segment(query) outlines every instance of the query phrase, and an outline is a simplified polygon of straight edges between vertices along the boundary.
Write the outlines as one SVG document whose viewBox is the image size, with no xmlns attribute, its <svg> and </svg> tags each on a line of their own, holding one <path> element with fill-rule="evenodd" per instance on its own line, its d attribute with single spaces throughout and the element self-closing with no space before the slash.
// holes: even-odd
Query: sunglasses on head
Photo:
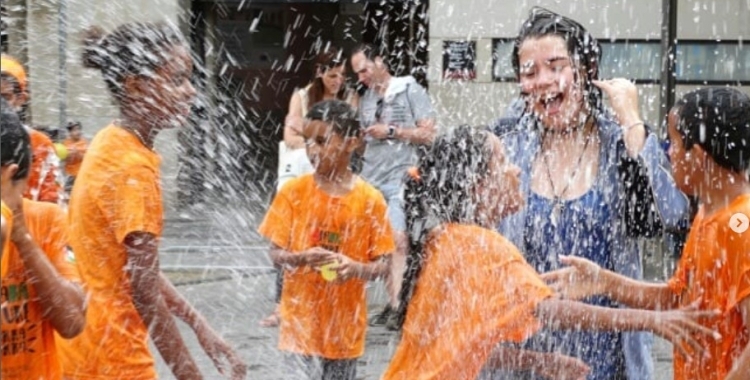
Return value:
<svg viewBox="0 0 750 380">
<path fill-rule="evenodd" d="M 375 117 L 376 121 L 380 121 L 383 112 L 384 106 L 384 101 L 383 99 L 379 99 L 376 106 Z"/>
</svg>

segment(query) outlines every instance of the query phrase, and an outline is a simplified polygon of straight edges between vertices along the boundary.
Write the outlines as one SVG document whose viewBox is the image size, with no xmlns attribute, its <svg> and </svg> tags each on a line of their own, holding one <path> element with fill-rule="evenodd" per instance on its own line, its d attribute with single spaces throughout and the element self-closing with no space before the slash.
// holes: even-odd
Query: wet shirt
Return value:
<svg viewBox="0 0 750 380">
<path fill-rule="evenodd" d="M 5 277 L 8 267 L 8 260 L 9 256 L 4 254 L 9 252 L 11 243 L 10 241 L 10 237 L 13 226 L 13 211 L 3 202 L 1 203 L 2 211 L 2 216 L 5 221 L 7 230 L 6 235 L 2 237 L 5 239 L 3 244 L 2 251 L 2 261 L 0 264 L 1 277 Z"/>
<path fill-rule="evenodd" d="M 448 224 L 429 238 L 425 247 L 425 261 L 409 305 L 399 345 L 384 376 L 383 380 L 432 380 L 475 379 L 495 346 L 501 342 L 521 342 L 536 332 L 540 325 L 533 314 L 538 303 L 551 296 L 552 292 L 526 262 L 515 246 L 496 232 L 476 226 Z"/>
<path fill-rule="evenodd" d="M 391 229 L 386 217 L 386 204 L 381 194 L 370 185 L 358 178 L 353 190 L 343 196 L 330 196 L 318 188 L 312 175 L 304 175 L 289 182 L 278 192 L 258 231 L 274 244 L 289 252 L 297 253 L 317 246 L 344 254 L 354 260 L 365 263 L 372 261 L 395 250 Z M 309 267 L 300 267 L 285 271 L 280 307 L 279 349 L 298 354 L 322 357 L 328 359 L 350 359 L 360 357 L 364 352 L 366 317 L 365 280 L 351 279 L 343 283 L 326 282 L 318 271 Z"/>
<path fill-rule="evenodd" d="M 578 199 L 565 201 L 555 224 L 552 217 L 554 202 L 533 192 L 529 198 L 526 226 L 525 245 L 526 260 L 541 274 L 559 268 L 559 254 L 569 254 L 588 259 L 607 269 L 614 269 L 611 261 L 612 245 L 612 235 L 608 221 L 613 215 L 607 204 L 602 201 L 601 193 L 595 186 Z M 555 331 L 543 330 L 528 343 L 527 347 L 532 350 L 548 352 L 560 352 L 567 355 L 579 358 L 592 368 L 587 380 L 608 380 L 623 372 L 624 361 L 620 334 L 612 332 L 564 331 Z M 605 297 L 592 297 L 583 301 L 589 304 L 606 307 L 617 307 L 612 301 Z"/>
<path fill-rule="evenodd" d="M 59 199 L 59 193 L 61 188 L 60 171 L 60 163 L 55 151 L 54 146 L 50 138 L 42 132 L 30 128 L 26 128 L 29 134 L 32 153 L 32 161 L 28 181 L 28 186 L 26 191 L 23 196 L 28 199 L 53 203 L 57 203 Z"/>
<path fill-rule="evenodd" d="M 65 171 L 67 175 L 75 177 L 80 169 L 81 164 L 88 144 L 85 139 L 82 138 L 76 142 L 71 139 L 66 139 L 63 143 L 68 150 L 68 156 L 65 160 Z"/>
<path fill-rule="evenodd" d="M 750 342 L 750 331 L 744 325 L 738 305 L 750 296 L 750 230 L 740 234 L 730 229 L 730 218 L 736 213 L 750 214 L 750 195 L 743 195 L 733 201 L 728 207 L 711 215 L 705 215 L 701 208 L 693 222 L 686 245 L 674 276 L 669 281 L 670 288 L 680 296 L 680 306 L 689 306 L 700 299 L 699 308 L 707 310 L 716 309 L 724 312 L 721 316 L 711 320 L 703 321 L 703 325 L 718 332 L 722 338 L 717 340 L 699 335 L 694 337 L 705 350 L 705 355 L 696 354 L 690 362 L 676 349 L 674 353 L 674 366 L 675 380 L 723 380 L 731 369 L 733 363 Z"/>
<path fill-rule="evenodd" d="M 43 307 L 38 301 L 37 292 L 26 273 L 24 264 L 15 246 L 11 245 L 10 250 L 6 253 L 8 257 L 8 274 L 2 278 L 1 302 L 2 306 L 2 362 L 0 366 L 0 378 L 7 380 L 50 380 L 61 379 L 62 372 L 56 349 L 54 328 L 43 316 Z M 61 208 L 53 204 L 24 200 L 23 204 L 25 221 L 30 234 L 61 276 L 77 282 L 78 278 L 74 261 L 66 248 L 66 217 Z"/>
<path fill-rule="evenodd" d="M 72 192 L 69 207 L 70 243 L 76 255 L 79 270 L 89 296 L 85 329 L 79 336 L 61 345 L 61 356 L 66 377 L 70 379 L 156 379 L 154 359 L 149 351 L 147 329 L 133 303 L 129 277 L 125 270 L 128 256 L 124 243 L 126 235 L 139 231 L 161 237 L 163 221 L 163 213 L 159 174 L 159 156 L 141 144 L 137 137 L 121 128 L 111 125 L 99 132 L 92 141 Z"/>
<path fill-rule="evenodd" d="M 368 90 L 361 98 L 359 104 L 359 116 L 362 129 L 378 123 L 383 123 L 401 128 L 415 128 L 417 121 L 425 119 L 434 118 L 434 113 L 429 96 L 424 88 L 417 83 L 412 76 L 406 77 L 393 77 L 384 98 L 373 90 Z M 366 147 L 363 167 L 361 173 L 364 179 L 379 189 L 386 185 L 396 185 L 400 186 L 407 169 L 414 164 L 416 158 L 414 146 L 401 140 L 375 139 L 368 136 L 366 140 Z"/>
</svg>

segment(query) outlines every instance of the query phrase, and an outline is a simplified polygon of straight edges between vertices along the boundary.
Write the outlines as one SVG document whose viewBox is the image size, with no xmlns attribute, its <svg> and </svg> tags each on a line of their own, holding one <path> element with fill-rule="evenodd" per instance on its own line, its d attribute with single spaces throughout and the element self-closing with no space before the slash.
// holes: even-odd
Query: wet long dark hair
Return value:
<svg viewBox="0 0 750 380">
<path fill-rule="evenodd" d="M 424 246 L 430 231 L 441 224 L 447 223 L 478 224 L 477 203 L 473 195 L 477 184 L 487 176 L 492 155 L 491 149 L 487 141 L 489 133 L 483 129 L 462 125 L 438 137 L 432 145 L 420 147 L 420 151 L 417 168 L 406 180 L 404 199 L 404 206 L 409 245 L 403 284 L 399 297 L 400 301 L 397 313 L 397 327 L 403 325 L 409 304 L 424 263 L 429 258 L 425 257 Z"/>
<path fill-rule="evenodd" d="M 343 50 L 330 47 L 319 53 L 315 58 L 313 62 L 313 72 L 315 76 L 318 72 L 323 75 L 329 70 L 335 68 L 340 67 L 345 65 L 345 61 L 343 57 Z M 323 100 L 325 93 L 325 86 L 321 77 L 316 76 L 311 83 L 310 89 L 308 91 L 308 110 L 315 104 Z M 349 92 L 345 81 L 335 96 L 337 100 L 345 100 Z"/>
<path fill-rule="evenodd" d="M 530 38 L 539 38 L 547 36 L 559 36 L 565 41 L 569 55 L 573 61 L 574 73 L 576 79 L 582 82 L 582 86 L 589 109 L 596 115 L 603 110 L 601 90 L 591 82 L 599 79 L 599 69 L 602 53 L 600 44 L 582 25 L 574 20 L 541 7 L 536 6 L 531 9 L 528 17 L 523 23 L 514 43 L 512 57 L 512 63 L 517 79 L 520 79 L 520 71 L 519 50 L 523 42 Z M 579 77 L 582 68 L 584 73 L 583 78 Z"/>
<path fill-rule="evenodd" d="M 726 87 L 706 87 L 688 93 L 681 98 L 675 105 L 679 119 L 677 129 L 682 139 L 685 149 L 691 149 L 696 143 L 720 166 L 738 173 L 747 173 L 750 168 L 750 97 L 738 89 Z"/>
</svg>

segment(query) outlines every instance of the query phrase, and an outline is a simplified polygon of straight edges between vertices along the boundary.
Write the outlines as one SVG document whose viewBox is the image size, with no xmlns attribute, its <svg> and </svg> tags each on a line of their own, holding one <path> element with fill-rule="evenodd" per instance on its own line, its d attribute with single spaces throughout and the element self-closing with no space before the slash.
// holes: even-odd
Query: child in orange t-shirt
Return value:
<svg viewBox="0 0 750 380">
<path fill-rule="evenodd" d="M 727 88 L 703 88 L 684 95 L 672 109 L 668 117 L 669 152 L 676 182 L 684 193 L 699 198 L 700 208 L 693 224 L 676 271 L 668 282 L 652 284 L 629 279 L 601 269 L 595 264 L 579 258 L 570 257 L 564 261 L 572 266 L 547 276 L 567 297 L 576 298 L 594 294 L 605 294 L 622 304 L 645 309 L 672 309 L 687 305 L 698 305 L 700 309 L 721 311 L 720 316 L 700 321 L 706 328 L 718 331 L 718 339 L 695 335 L 702 349 L 685 352 L 681 347 L 675 346 L 674 371 L 676 380 L 750 380 L 750 231 L 747 226 L 750 212 L 750 97 L 737 89 Z"/>
<path fill-rule="evenodd" d="M 407 182 L 405 194 L 407 229 L 411 231 L 409 252 L 397 320 L 402 330 L 401 339 L 383 379 L 422 380 L 475 379 L 483 368 L 528 371 L 549 379 L 584 379 L 590 368 L 578 359 L 560 355 L 516 349 L 512 344 L 521 342 L 533 335 L 543 325 L 548 328 L 628 331 L 639 330 L 651 331 L 680 343 L 680 335 L 697 328 L 696 318 L 710 313 L 690 311 L 663 313 L 634 310 L 611 309 L 557 299 L 530 265 L 526 263 L 518 249 L 493 229 L 501 219 L 519 209 L 523 203 L 519 182 L 519 169 L 506 160 L 502 143 L 495 135 L 469 126 L 462 126 L 438 137 L 434 144 L 421 153 L 417 170 Z"/>
<path fill-rule="evenodd" d="M 7 237 L 12 243 L 3 250 L 3 270 L 1 300 L 2 360 L 0 364 L 0 378 L 9 380 L 42 379 L 61 379 L 62 373 L 55 342 L 55 331 L 62 339 L 72 338 L 82 331 L 85 320 L 84 294 L 77 282 L 76 268 L 71 255 L 67 248 L 65 215 L 58 205 L 22 199 L 22 189 L 26 186 L 31 165 L 30 138 L 18 119 L 3 101 L 1 133 L 2 150 L 2 182 L 1 186 L 3 206 L 13 209 L 13 224 Z"/>
<path fill-rule="evenodd" d="M 97 28 L 90 29 L 86 35 L 83 57 L 85 66 L 99 70 L 119 107 L 122 118 L 101 130 L 93 140 L 78 174 L 69 205 L 69 229 L 70 243 L 76 253 L 77 265 L 89 297 L 86 326 L 80 336 L 60 344 L 64 375 L 68 379 L 113 379 L 152 380 L 157 377 L 154 358 L 149 347 L 149 337 L 169 368 L 178 380 L 202 378 L 200 370 L 186 346 L 176 324 L 175 317 L 181 319 L 194 331 L 198 341 L 219 371 L 236 379 L 245 378 L 246 368 L 233 350 L 208 323 L 176 290 L 159 269 L 159 243 L 163 225 L 163 206 L 160 186 L 159 157 L 152 145 L 159 131 L 186 124 L 196 94 L 190 80 L 193 68 L 189 50 L 178 30 L 166 24 L 128 23 L 107 34 Z"/>
<path fill-rule="evenodd" d="M 345 102 L 330 99 L 314 105 L 308 112 L 303 130 L 308 156 L 315 169 L 314 173 L 295 178 L 282 188 L 274 199 L 258 231 L 272 242 L 271 259 L 285 270 L 284 283 L 280 304 L 279 349 L 287 354 L 288 378 L 313 378 L 353 380 L 356 374 L 356 361 L 364 352 L 366 317 L 365 283 L 387 273 L 387 257 L 395 248 L 389 224 L 386 218 L 386 203 L 379 192 L 353 173 L 350 166 L 350 157 L 360 142 L 361 132 L 355 110 Z"/>
</svg>

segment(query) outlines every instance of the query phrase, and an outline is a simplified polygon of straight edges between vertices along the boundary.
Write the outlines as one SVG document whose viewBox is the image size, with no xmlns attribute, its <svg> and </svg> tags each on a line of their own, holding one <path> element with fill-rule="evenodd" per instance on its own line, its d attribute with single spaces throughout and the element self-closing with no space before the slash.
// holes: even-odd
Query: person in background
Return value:
<svg viewBox="0 0 750 380">
<path fill-rule="evenodd" d="M 365 132 L 365 141 L 361 176 L 380 191 L 388 203 L 388 218 L 392 226 L 397 248 L 391 261 L 391 269 L 386 279 L 389 300 L 387 306 L 370 320 L 371 325 L 384 325 L 391 330 L 395 330 L 394 311 L 398 309 L 398 295 L 400 291 L 406 257 L 407 241 L 405 230 L 405 217 L 403 209 L 403 181 L 409 167 L 413 166 L 416 159 L 415 153 L 416 147 L 431 144 L 436 135 L 435 114 L 427 91 L 411 76 L 393 77 L 389 71 L 384 54 L 371 45 L 363 44 L 353 50 L 351 56 L 351 67 L 358 77 L 359 82 L 367 88 L 359 100 L 359 116 L 361 125 Z"/>
<path fill-rule="evenodd" d="M 60 164 L 52 140 L 44 133 L 26 126 L 25 127 L 30 136 L 33 156 L 32 167 L 29 177 L 28 186 L 24 195 L 28 199 L 46 202 L 57 203 L 60 199 L 60 195 L 62 180 L 62 175 L 60 171 Z M 28 94 L 28 84 L 26 72 L 22 65 L 15 59 L 7 55 L 3 54 L 0 60 L 0 92 L 5 100 L 18 112 L 31 100 Z"/>
<path fill-rule="evenodd" d="M 70 122 L 67 126 L 68 136 L 63 143 L 67 151 L 67 155 L 64 161 L 65 165 L 64 167 L 66 175 L 65 186 L 66 193 L 70 193 L 75 182 L 75 179 L 77 175 L 84 157 L 88 144 L 87 140 L 82 136 L 82 127 L 80 122 Z"/>
</svg>

